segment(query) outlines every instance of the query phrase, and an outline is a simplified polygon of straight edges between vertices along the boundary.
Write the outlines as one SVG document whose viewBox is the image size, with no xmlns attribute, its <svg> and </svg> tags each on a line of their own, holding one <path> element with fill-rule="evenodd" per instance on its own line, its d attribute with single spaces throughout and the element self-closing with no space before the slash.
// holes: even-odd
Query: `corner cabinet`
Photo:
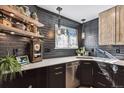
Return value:
<svg viewBox="0 0 124 93">
<path fill-rule="evenodd" d="M 102 12 L 99 14 L 99 45 L 123 45 L 124 43 L 124 31 L 123 33 L 124 25 L 124 6 L 122 5 L 118 5 L 120 6 L 116 6 L 112 8 Z"/>
</svg>

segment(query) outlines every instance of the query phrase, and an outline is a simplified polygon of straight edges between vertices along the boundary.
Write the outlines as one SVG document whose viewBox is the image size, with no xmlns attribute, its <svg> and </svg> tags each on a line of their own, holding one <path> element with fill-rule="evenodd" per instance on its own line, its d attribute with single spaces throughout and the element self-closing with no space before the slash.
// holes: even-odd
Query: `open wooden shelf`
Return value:
<svg viewBox="0 0 124 93">
<path fill-rule="evenodd" d="M 9 27 L 2 24 L 0 24 L 0 32 L 3 32 L 11 34 L 11 32 L 14 32 L 14 34 L 24 36 L 32 38 L 31 37 L 39 38 L 43 38 L 45 36 L 39 35 L 34 34 L 36 33 L 26 31 L 13 27 Z"/>
<path fill-rule="evenodd" d="M 10 16 L 10 13 L 13 13 L 14 15 L 15 16 L 11 16 L 11 17 L 24 22 L 24 23 L 33 24 L 37 26 L 38 27 L 42 27 L 45 25 L 39 22 L 40 21 L 35 20 L 32 18 L 22 14 L 19 12 L 6 5 L 0 5 L 0 11 L 9 16 Z"/>
</svg>

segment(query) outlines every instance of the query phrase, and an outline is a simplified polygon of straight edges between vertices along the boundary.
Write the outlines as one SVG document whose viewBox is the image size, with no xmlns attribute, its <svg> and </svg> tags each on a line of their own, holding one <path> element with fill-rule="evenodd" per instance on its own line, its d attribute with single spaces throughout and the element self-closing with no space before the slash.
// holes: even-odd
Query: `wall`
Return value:
<svg viewBox="0 0 124 93">
<path fill-rule="evenodd" d="M 41 28 L 41 33 L 45 35 L 44 44 L 43 43 L 44 53 L 43 51 L 44 58 L 60 57 L 69 56 L 71 56 L 76 55 L 75 50 L 76 49 L 54 49 L 55 47 L 55 35 L 54 37 L 55 29 L 55 24 L 57 24 L 58 20 L 58 15 L 55 14 L 44 9 L 38 8 L 37 8 L 38 10 L 37 11 L 39 19 L 45 26 Z M 80 34 L 81 30 L 80 28 L 80 24 L 74 21 L 64 17 L 62 17 L 61 25 L 62 23 L 62 25 L 74 28 L 76 28 L 79 33 L 79 38 L 78 36 L 79 40 L 79 45 L 81 41 L 80 38 Z"/>
<path fill-rule="evenodd" d="M 43 45 L 43 51 L 44 49 L 43 56 L 44 54 L 43 58 L 62 57 L 67 56 L 72 56 L 76 54 L 75 51 L 75 49 L 54 49 L 55 47 L 55 39 L 54 34 L 55 30 L 54 29 L 54 25 L 57 24 L 58 15 L 54 13 L 48 11 L 40 8 L 36 6 L 29 5 L 30 11 L 33 12 L 37 12 L 39 19 L 39 21 L 43 23 L 45 26 L 41 28 L 40 29 L 40 33 L 44 35 L 45 37 Z M 18 36 L 14 36 L 9 35 L 5 36 L 0 36 L 0 56 L 8 55 L 7 54 L 7 49 L 9 49 L 10 54 L 13 54 L 13 49 L 19 49 L 19 54 L 17 55 L 25 55 L 27 51 L 28 50 L 25 48 L 29 47 L 28 44 L 30 41 L 28 38 L 26 38 Z M 75 28 L 78 30 L 79 34 L 79 45 L 81 46 L 80 34 L 81 30 L 81 24 L 79 24 L 79 23 L 64 17 L 62 17 L 62 25 L 70 27 Z"/>
<path fill-rule="evenodd" d="M 93 19 L 95 20 L 92 20 L 88 22 L 87 21 L 84 25 L 85 37 L 84 44 L 87 50 L 91 51 L 91 49 L 99 47 L 98 46 L 98 19 Z"/>
<path fill-rule="evenodd" d="M 25 55 L 27 54 L 28 50 L 28 45 L 30 41 L 30 39 L 28 38 L 18 36 L 12 35 L 5 34 L 7 35 L 3 36 L 0 35 L 0 56 L 4 56 L 8 54 L 9 53 L 11 55 L 15 54 L 14 53 L 14 51 L 18 52 L 17 56 L 18 54 L 18 56 Z"/>
</svg>

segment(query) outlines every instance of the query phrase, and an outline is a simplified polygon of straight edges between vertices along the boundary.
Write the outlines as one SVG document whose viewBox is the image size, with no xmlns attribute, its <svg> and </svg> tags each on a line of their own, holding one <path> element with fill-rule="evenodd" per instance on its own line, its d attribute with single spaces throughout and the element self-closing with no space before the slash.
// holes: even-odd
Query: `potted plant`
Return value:
<svg viewBox="0 0 124 93">
<path fill-rule="evenodd" d="M 20 72 L 18 73 L 22 74 L 21 71 L 21 64 L 19 63 L 18 62 L 14 56 L 8 56 L 10 55 L 2 57 L 0 59 L 0 79 L 5 80 L 7 80 L 8 76 L 8 73 L 10 75 L 9 78 L 10 80 L 14 78 L 16 74 L 16 72 Z"/>
<path fill-rule="evenodd" d="M 76 52 L 78 56 L 82 56 L 81 55 L 80 49 L 77 49 Z"/>
<path fill-rule="evenodd" d="M 80 56 L 82 55 L 83 57 L 85 54 L 85 47 L 80 47 L 80 48 L 76 50 L 77 55 Z"/>
<path fill-rule="evenodd" d="M 81 47 L 80 50 L 82 56 L 86 55 L 85 54 L 85 47 Z"/>
</svg>

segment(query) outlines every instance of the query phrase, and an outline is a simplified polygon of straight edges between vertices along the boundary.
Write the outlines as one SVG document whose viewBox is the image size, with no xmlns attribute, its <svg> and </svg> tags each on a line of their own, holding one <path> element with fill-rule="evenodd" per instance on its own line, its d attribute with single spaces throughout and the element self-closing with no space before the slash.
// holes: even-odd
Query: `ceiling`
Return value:
<svg viewBox="0 0 124 93">
<path fill-rule="evenodd" d="M 114 6 L 115 5 L 37 5 L 40 7 L 55 13 L 59 13 L 58 12 L 56 9 L 58 6 L 63 8 L 61 12 L 61 16 L 62 15 L 66 17 L 81 23 L 81 19 L 84 19 L 85 17 L 86 21 L 88 21 L 94 19 L 98 17 L 98 13 L 99 13 Z"/>
</svg>

